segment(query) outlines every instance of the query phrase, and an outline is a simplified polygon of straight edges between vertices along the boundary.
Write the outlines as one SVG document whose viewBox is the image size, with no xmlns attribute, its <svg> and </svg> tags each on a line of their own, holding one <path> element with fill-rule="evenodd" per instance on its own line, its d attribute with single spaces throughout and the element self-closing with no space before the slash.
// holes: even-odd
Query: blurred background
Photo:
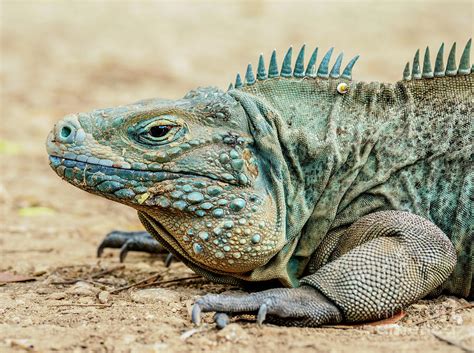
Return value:
<svg viewBox="0 0 474 353">
<path fill-rule="evenodd" d="M 194 87 L 213 85 L 225 90 L 238 71 L 242 73 L 249 62 L 256 66 L 259 53 L 264 53 L 267 59 L 274 48 L 279 52 L 280 64 L 284 53 L 291 44 L 297 49 L 305 42 L 310 49 L 318 45 L 323 53 L 333 45 L 337 52 L 344 51 L 347 60 L 357 54 L 361 56 L 353 71 L 354 80 L 398 81 L 406 61 L 411 61 L 416 50 L 430 45 L 433 57 L 443 40 L 449 48 L 454 41 L 458 42 L 458 57 L 467 40 L 473 35 L 474 11 L 472 1 L 158 1 L 1 1 L 0 16 L 1 27 L 0 116 L 0 243 L 1 269 L 29 273 L 56 266 L 94 261 L 95 246 L 110 229 L 140 229 L 134 211 L 76 189 L 61 180 L 50 170 L 44 144 L 48 131 L 65 114 L 124 104 L 150 97 L 178 98 Z"/>
</svg>

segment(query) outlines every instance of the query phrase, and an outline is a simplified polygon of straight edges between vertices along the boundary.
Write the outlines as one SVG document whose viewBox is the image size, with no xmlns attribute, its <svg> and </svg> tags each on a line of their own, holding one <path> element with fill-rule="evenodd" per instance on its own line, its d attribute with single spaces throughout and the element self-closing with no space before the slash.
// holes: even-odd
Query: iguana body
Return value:
<svg viewBox="0 0 474 353">
<path fill-rule="evenodd" d="M 215 281 L 242 285 L 257 283 L 263 287 L 282 285 L 291 289 L 274 289 L 242 297 L 209 295 L 199 300 L 194 308 L 193 321 L 199 321 L 200 311 L 235 312 L 259 312 L 258 321 L 268 318 L 274 322 L 290 325 L 318 325 L 329 322 L 370 320 L 384 317 L 424 296 L 444 291 L 461 296 L 472 296 L 472 256 L 474 179 L 473 156 L 474 75 L 469 62 L 470 40 L 456 69 L 453 49 L 444 70 L 442 46 L 433 74 L 427 50 L 422 73 L 416 55 L 411 78 L 409 71 L 405 71 L 405 80 L 394 84 L 367 83 L 351 81 L 352 59 L 340 76 L 341 55 L 329 73 L 328 64 L 332 50 L 327 53 L 316 71 L 316 50 L 304 71 L 304 46 L 292 70 L 290 48 L 279 73 L 273 53 L 267 74 L 261 56 L 256 80 L 250 65 L 243 85 L 239 75 L 235 85 L 225 92 L 212 88 L 198 89 L 175 101 L 153 99 L 125 106 L 66 117 L 51 132 L 47 144 L 54 170 L 73 185 L 136 208 L 145 227 L 162 245 L 197 272 Z"/>
</svg>

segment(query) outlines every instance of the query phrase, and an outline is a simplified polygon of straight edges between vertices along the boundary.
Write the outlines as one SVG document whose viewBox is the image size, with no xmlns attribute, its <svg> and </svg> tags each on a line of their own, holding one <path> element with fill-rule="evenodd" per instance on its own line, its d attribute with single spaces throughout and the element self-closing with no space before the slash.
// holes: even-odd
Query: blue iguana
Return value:
<svg viewBox="0 0 474 353">
<path fill-rule="evenodd" d="M 423 297 L 444 292 L 465 297 L 473 297 L 473 266 L 472 262 L 474 178 L 473 157 L 474 68 L 470 65 L 470 39 L 457 66 L 455 43 L 444 66 L 444 45 L 439 49 L 433 71 L 428 47 L 421 68 L 419 50 L 415 55 L 412 68 L 407 64 L 401 81 L 394 84 L 355 82 L 351 76 L 357 55 L 341 70 L 342 54 L 329 66 L 333 48 L 328 51 L 317 66 L 318 49 L 314 50 L 305 68 L 305 45 L 299 52 L 293 67 L 291 47 L 286 54 L 280 70 L 274 50 L 267 70 L 261 55 L 256 73 L 249 64 L 244 81 L 239 74 L 227 91 L 211 87 L 192 90 L 179 100 L 151 99 L 128 105 L 65 116 L 54 127 L 46 140 L 51 166 L 58 175 L 75 186 L 92 193 L 135 208 L 147 232 L 130 233 L 114 232 L 105 239 L 99 251 L 106 247 L 122 247 L 123 256 L 128 250 L 169 251 L 197 273 L 213 281 L 263 290 L 246 295 L 210 294 L 196 300 L 191 319 L 199 324 L 202 312 L 216 312 L 216 322 L 222 327 L 228 319 L 227 314 L 256 314 L 258 323 L 265 321 L 283 325 L 314 326 L 345 321 L 352 322 L 384 318 Z"/>
</svg>

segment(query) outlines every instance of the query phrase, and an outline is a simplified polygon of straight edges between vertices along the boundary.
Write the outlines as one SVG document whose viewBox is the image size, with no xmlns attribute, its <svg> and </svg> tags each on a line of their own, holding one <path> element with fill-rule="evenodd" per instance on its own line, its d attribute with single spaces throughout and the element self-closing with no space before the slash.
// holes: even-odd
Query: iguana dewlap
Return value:
<svg viewBox="0 0 474 353">
<path fill-rule="evenodd" d="M 473 296 L 472 248 L 474 229 L 473 203 L 474 197 L 474 74 L 469 60 L 471 43 L 469 39 L 457 67 L 454 44 L 444 65 L 444 45 L 440 48 L 433 67 L 427 47 L 421 70 L 417 51 L 411 71 L 406 65 L 403 80 L 394 84 L 355 82 L 350 76 L 357 57 L 351 60 L 341 74 L 342 53 L 329 71 L 332 48 L 316 66 L 318 49 L 314 50 L 305 68 L 303 45 L 292 67 L 292 48 L 288 51 L 279 71 L 274 51 L 267 71 L 261 55 L 256 76 L 249 64 L 243 83 L 240 74 L 226 92 L 215 88 L 201 88 L 191 91 L 179 100 L 150 99 L 127 105 L 67 116 L 55 125 L 46 142 L 51 166 L 59 176 L 79 188 L 135 208 L 143 225 L 158 243 L 145 233 L 134 239 L 135 249 L 167 249 L 196 272 L 217 282 L 268 287 L 285 286 L 243 296 L 207 295 L 196 302 L 192 319 L 199 323 L 201 311 L 258 313 L 258 321 L 268 320 L 280 324 L 314 326 L 332 322 L 373 320 L 388 316 L 424 296 L 444 292 L 466 297 Z M 129 235 L 124 233 L 113 240 L 123 245 Z"/>
</svg>

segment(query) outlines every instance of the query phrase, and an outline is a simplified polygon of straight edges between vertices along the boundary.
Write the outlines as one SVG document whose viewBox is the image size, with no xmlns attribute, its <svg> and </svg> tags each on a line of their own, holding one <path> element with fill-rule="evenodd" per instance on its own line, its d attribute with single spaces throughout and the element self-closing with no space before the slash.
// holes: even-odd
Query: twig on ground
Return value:
<svg viewBox="0 0 474 353">
<path fill-rule="evenodd" d="M 58 282 L 53 282 L 50 284 L 57 285 L 65 285 L 74 284 L 81 281 L 88 282 L 94 282 L 90 280 L 96 278 L 97 278 L 113 272 L 117 270 L 124 269 L 126 265 L 121 265 L 117 266 L 102 270 L 98 272 L 92 274 L 86 277 L 79 277 L 74 279 L 66 280 Z"/>
<path fill-rule="evenodd" d="M 189 280 L 202 278 L 203 277 L 199 275 L 195 275 L 195 276 L 184 277 L 180 278 L 172 279 L 164 281 L 156 281 L 137 286 L 139 288 L 144 288 L 150 286 L 157 285 L 161 285 L 166 284 L 179 282 Z"/>
<path fill-rule="evenodd" d="M 59 307 L 70 306 L 87 307 L 108 307 L 112 306 L 112 303 L 104 304 L 93 303 L 89 304 L 85 303 L 63 303 L 59 304 L 54 304 L 50 306 Z"/>
<path fill-rule="evenodd" d="M 432 335 L 439 340 L 447 343 L 456 347 L 469 353 L 473 353 L 474 351 L 474 349 L 472 349 L 463 345 L 462 343 L 456 340 L 451 339 L 440 335 L 434 332 L 431 332 Z"/>
<path fill-rule="evenodd" d="M 103 270 L 91 275 L 90 278 L 97 278 L 111 273 L 115 271 L 120 270 L 125 268 L 125 265 L 119 265 L 114 267 L 106 269 Z"/>
<path fill-rule="evenodd" d="M 9 254 L 18 253 L 36 252 L 38 253 L 49 253 L 55 250 L 53 249 L 55 248 L 47 248 L 45 249 L 24 249 L 10 250 L 6 250 L 3 252 Z"/>
<path fill-rule="evenodd" d="M 146 287 L 162 285 L 164 284 L 175 283 L 183 281 L 202 278 L 202 276 L 198 275 L 179 278 L 161 281 L 157 280 L 170 270 L 167 269 L 162 272 L 149 277 L 136 283 L 121 287 L 114 290 L 110 291 L 111 294 L 115 294 L 124 290 L 132 288 L 146 288 Z"/>
<path fill-rule="evenodd" d="M 195 334 L 205 332 L 210 331 L 210 328 L 205 324 L 201 327 L 197 328 L 193 328 L 184 332 L 180 335 L 180 339 L 183 341 L 185 341 L 189 338 Z"/>
<path fill-rule="evenodd" d="M 16 283 L 25 282 L 36 281 L 36 277 L 27 276 L 19 274 L 16 274 L 8 272 L 0 272 L 0 283 Z"/>
<path fill-rule="evenodd" d="M 69 265 L 65 265 L 56 267 L 56 271 L 62 269 L 66 269 L 78 267 L 84 267 L 84 265 L 78 264 L 73 264 Z M 89 267 L 91 266 L 89 265 L 85 265 Z"/>
<path fill-rule="evenodd" d="M 167 269 L 162 272 L 155 274 L 144 279 L 138 282 L 132 284 L 117 288 L 117 289 L 110 291 L 111 294 L 115 294 L 128 289 L 132 288 L 137 287 L 146 283 L 153 280 L 153 282 L 167 272 L 168 272 L 168 269 Z"/>
</svg>

